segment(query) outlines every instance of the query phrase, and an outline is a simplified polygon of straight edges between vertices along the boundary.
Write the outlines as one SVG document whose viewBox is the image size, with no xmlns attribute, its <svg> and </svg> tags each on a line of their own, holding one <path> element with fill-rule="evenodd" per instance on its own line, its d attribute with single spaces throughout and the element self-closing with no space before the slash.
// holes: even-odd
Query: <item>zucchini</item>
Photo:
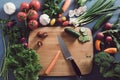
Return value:
<svg viewBox="0 0 120 80">
<path fill-rule="evenodd" d="M 80 36 L 80 33 L 75 30 L 72 28 L 65 28 L 64 31 L 69 34 L 77 38 Z"/>
<path fill-rule="evenodd" d="M 96 30 L 97 31 L 101 25 L 102 25 L 110 19 L 113 15 L 113 13 L 111 13 L 106 15 L 105 15 L 99 18 L 98 20 L 94 26 L 92 30 L 92 31 L 94 34 Z"/>
</svg>

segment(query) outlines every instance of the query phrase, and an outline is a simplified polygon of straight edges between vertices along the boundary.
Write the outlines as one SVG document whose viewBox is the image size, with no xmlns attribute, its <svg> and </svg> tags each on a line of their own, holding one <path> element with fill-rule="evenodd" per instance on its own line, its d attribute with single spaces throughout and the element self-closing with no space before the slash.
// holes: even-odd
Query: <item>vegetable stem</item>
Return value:
<svg viewBox="0 0 120 80">
<path fill-rule="evenodd" d="M 0 71 L 1 69 L 0 75 L 1 77 L 3 73 L 4 73 L 6 61 L 5 62 L 7 53 L 6 51 L 7 51 L 6 43 L 3 31 L 3 27 L 4 27 L 3 23 L 1 24 L 2 30 L 2 37 L 4 49 L 4 54 L 2 63 L 1 67 Z"/>
</svg>

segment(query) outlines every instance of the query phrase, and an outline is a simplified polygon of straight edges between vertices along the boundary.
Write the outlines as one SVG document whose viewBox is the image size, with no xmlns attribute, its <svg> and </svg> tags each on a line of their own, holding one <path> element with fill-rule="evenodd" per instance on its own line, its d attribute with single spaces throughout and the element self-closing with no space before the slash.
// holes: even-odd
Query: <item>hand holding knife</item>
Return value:
<svg viewBox="0 0 120 80">
<path fill-rule="evenodd" d="M 81 72 L 80 72 L 79 68 L 75 62 L 68 49 L 61 37 L 60 35 L 57 36 L 61 50 L 65 58 L 66 59 L 70 61 L 75 72 L 77 76 L 81 76 Z"/>
</svg>

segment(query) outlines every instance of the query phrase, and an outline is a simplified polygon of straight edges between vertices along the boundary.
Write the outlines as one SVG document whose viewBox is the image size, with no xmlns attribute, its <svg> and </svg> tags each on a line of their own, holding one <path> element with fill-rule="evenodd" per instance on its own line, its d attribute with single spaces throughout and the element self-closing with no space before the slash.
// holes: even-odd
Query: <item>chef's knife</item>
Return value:
<svg viewBox="0 0 120 80">
<path fill-rule="evenodd" d="M 60 35 L 57 36 L 61 50 L 65 58 L 66 59 L 70 61 L 75 72 L 77 76 L 81 76 L 81 73 L 79 68 L 75 62 L 68 49 L 61 37 Z"/>
</svg>

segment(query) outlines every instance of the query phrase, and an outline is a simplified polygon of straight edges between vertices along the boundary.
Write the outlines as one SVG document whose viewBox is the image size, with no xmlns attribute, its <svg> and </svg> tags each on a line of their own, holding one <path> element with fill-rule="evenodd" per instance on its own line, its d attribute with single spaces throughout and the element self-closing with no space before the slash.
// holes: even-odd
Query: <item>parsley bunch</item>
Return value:
<svg viewBox="0 0 120 80">
<path fill-rule="evenodd" d="M 21 37 L 27 35 L 27 36 L 30 34 L 26 34 L 24 27 L 19 27 L 15 25 L 11 25 L 10 20 L 6 20 L 0 19 L 0 27 L 2 31 L 2 37 L 4 48 L 4 54 L 0 64 L 0 77 L 4 77 L 4 80 L 8 80 L 8 71 L 13 70 L 14 76 L 15 76 L 15 80 L 38 80 L 38 74 L 41 68 L 41 66 L 38 62 L 38 56 L 36 52 L 34 50 L 24 47 L 24 45 L 20 43 L 20 39 Z M 9 22 L 9 26 L 8 24 Z"/>
<path fill-rule="evenodd" d="M 6 69 L 14 70 L 14 75 L 16 79 L 17 80 L 37 80 L 38 78 L 38 73 L 41 67 L 41 66 L 38 62 L 38 57 L 35 51 L 31 49 L 29 49 L 23 48 L 25 47 L 21 44 L 15 44 L 11 46 L 10 46 L 7 51 L 7 55 L 8 54 L 6 58 Z"/>
</svg>

